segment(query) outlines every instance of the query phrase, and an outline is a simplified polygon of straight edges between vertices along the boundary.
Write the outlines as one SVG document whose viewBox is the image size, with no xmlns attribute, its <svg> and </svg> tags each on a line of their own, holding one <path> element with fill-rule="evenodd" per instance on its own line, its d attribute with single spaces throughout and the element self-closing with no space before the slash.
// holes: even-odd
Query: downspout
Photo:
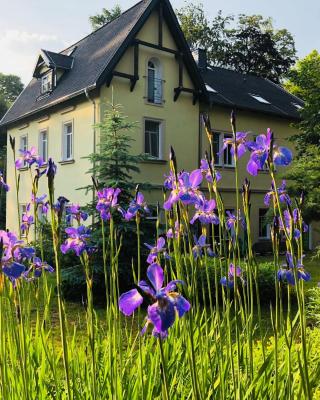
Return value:
<svg viewBox="0 0 320 400">
<path fill-rule="evenodd" d="M 93 106 L 93 153 L 97 152 L 96 151 L 96 101 L 89 97 L 88 88 L 85 88 L 84 93 L 89 102 L 91 102 Z M 93 184 L 92 197 L 92 204 L 94 204 L 96 194 L 94 185 Z M 96 163 L 94 159 L 93 164 L 93 176 L 94 180 L 96 178 L 95 173 L 95 169 Z M 94 225 L 95 221 L 94 212 L 92 215 L 92 225 Z"/>
</svg>

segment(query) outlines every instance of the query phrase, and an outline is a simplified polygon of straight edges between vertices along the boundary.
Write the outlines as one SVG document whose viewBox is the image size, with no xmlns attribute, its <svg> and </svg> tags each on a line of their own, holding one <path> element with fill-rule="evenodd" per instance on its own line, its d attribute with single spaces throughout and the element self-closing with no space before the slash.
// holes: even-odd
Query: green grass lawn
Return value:
<svg viewBox="0 0 320 400">
<path fill-rule="evenodd" d="M 72 335 L 75 328 L 81 332 L 86 330 L 86 317 L 85 306 L 79 302 L 72 302 L 68 301 L 64 303 L 67 317 L 67 324 L 70 335 Z M 305 269 L 310 272 L 312 277 L 311 281 L 305 283 L 305 291 L 317 285 L 320 280 L 320 262 L 318 259 L 314 259 L 312 254 L 308 254 L 305 259 Z M 58 310 L 57 299 L 54 290 L 56 284 L 55 279 L 56 279 L 54 274 L 48 274 L 48 282 L 53 291 L 51 307 L 51 315 L 53 323 L 53 329 L 59 338 L 59 329 Z M 267 304 L 262 309 L 262 314 L 264 329 L 267 334 L 271 334 L 270 307 Z M 98 317 L 100 328 L 103 330 L 105 318 L 105 309 L 101 307 L 96 307 L 95 311 Z M 272 262 L 272 256 L 266 257 L 257 257 L 257 263 Z"/>
</svg>

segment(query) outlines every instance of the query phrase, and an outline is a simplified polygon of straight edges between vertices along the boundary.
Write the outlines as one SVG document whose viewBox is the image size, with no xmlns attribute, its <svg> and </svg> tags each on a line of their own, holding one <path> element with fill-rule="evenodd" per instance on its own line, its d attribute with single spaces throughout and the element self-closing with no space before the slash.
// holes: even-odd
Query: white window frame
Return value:
<svg viewBox="0 0 320 400">
<path fill-rule="evenodd" d="M 41 94 L 44 94 L 49 92 L 52 91 L 53 87 L 53 72 L 51 71 L 47 71 L 41 78 Z"/>
<path fill-rule="evenodd" d="M 48 139 L 49 141 L 48 134 L 48 128 L 44 128 L 39 131 L 39 154 L 42 158 L 45 164 L 47 163 L 48 159 Z M 46 135 L 46 153 L 44 156 L 43 151 L 43 136 L 44 132 Z"/>
<path fill-rule="evenodd" d="M 266 214 L 268 210 L 267 208 L 259 208 L 258 211 L 258 229 L 259 239 L 264 240 L 271 239 L 270 224 L 266 224 L 265 229 L 266 227 L 267 234 L 266 236 L 262 236 L 260 235 L 260 231 L 262 226 L 261 225 L 261 219 L 264 218 L 260 216 L 260 210 L 266 210 Z M 265 214 L 264 217 L 265 219 Z"/>
<path fill-rule="evenodd" d="M 163 159 L 163 148 L 164 128 L 164 121 L 160 119 L 151 118 L 147 117 L 143 117 L 143 152 L 149 155 L 150 159 L 161 160 Z M 146 152 L 146 122 L 148 121 L 155 122 L 159 123 L 159 141 L 158 143 L 159 153 L 158 157 L 152 156 L 151 154 L 147 153 Z"/>
<path fill-rule="evenodd" d="M 148 103 L 150 104 L 157 105 L 161 105 L 164 103 L 163 94 L 163 85 L 162 66 L 159 59 L 155 57 L 152 57 L 147 59 L 146 72 L 146 98 Z M 155 81 L 154 88 L 154 101 L 150 100 L 149 97 L 149 69 L 151 69 L 149 66 L 149 62 L 152 62 L 154 65 L 154 77 Z M 156 89 L 156 85 L 155 87 L 155 85 L 157 81 L 159 85 Z M 160 93 L 156 96 L 156 91 L 157 89 Z"/>
<path fill-rule="evenodd" d="M 70 161 L 74 160 L 74 124 L 73 120 L 71 120 L 63 122 L 62 127 L 62 154 L 61 152 L 62 161 Z M 66 133 L 66 127 L 69 126 L 70 124 L 72 128 L 71 135 L 71 153 L 68 157 L 67 153 L 67 147 L 66 136 L 71 134 Z"/>
<path fill-rule="evenodd" d="M 28 134 L 26 133 L 22 135 L 21 134 L 19 141 L 20 141 L 19 146 L 19 150 L 25 151 L 28 150 Z M 25 161 L 23 167 L 27 167 L 27 163 Z M 24 144 L 22 144 L 22 142 L 25 138 L 26 139 Z"/>
</svg>

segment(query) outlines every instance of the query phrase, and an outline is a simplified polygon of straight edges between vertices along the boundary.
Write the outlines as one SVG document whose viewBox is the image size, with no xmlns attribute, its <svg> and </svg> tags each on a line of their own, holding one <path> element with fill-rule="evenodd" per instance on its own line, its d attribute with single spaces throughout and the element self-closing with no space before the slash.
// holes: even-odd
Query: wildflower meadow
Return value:
<svg viewBox="0 0 320 400">
<path fill-rule="evenodd" d="M 90 212 L 54 190 L 59 170 L 51 158 L 45 167 L 35 148 L 23 151 L 16 149 L 15 139 L 10 138 L 15 164 L 15 181 L 6 183 L 0 174 L 0 184 L 5 191 L 16 191 L 18 232 L 0 231 L 1 272 L 0 277 L 0 399 L 7 400 L 78 399 L 150 400 L 261 399 L 320 399 L 319 329 L 308 325 L 306 309 L 305 286 L 312 278 L 304 263 L 303 233 L 308 229 L 302 218 L 304 198 L 292 199 L 275 169 L 291 164 L 293 156 L 289 149 L 276 145 L 271 129 L 249 142 L 246 132 L 237 132 L 235 113 L 231 114 L 233 137 L 225 139 L 224 148 L 230 145 L 234 164 L 234 213 L 226 209 L 218 187 L 224 172 L 216 170 L 213 138 L 209 119 L 204 115 L 203 122 L 211 151 L 203 157 L 198 169 L 191 171 L 178 171 L 178 149 L 170 149 L 170 167 L 164 179 L 163 201 L 158 205 L 153 237 L 146 243 L 141 242 L 141 224 L 150 212 L 145 193 L 138 187 L 126 206 L 119 203 L 122 187 L 99 187 L 95 178 L 96 210 L 100 219 L 93 228 L 89 226 Z M 270 211 L 273 258 L 269 271 L 273 276 L 274 296 L 267 305 L 263 305 L 260 265 L 252 249 L 250 209 L 251 201 L 250 176 L 259 176 L 262 170 L 270 176 L 270 189 L 266 191 L 264 202 Z M 85 277 L 86 293 L 83 304 L 85 318 L 75 325 L 62 292 L 63 254 L 77 257 Z M 121 292 L 119 278 L 119 256 L 126 251 L 125 231 L 118 229 L 118 220 L 133 224 L 136 237 L 136 257 L 127 263 L 125 273 L 131 278 L 132 286 L 128 291 Z M 106 304 L 98 311 L 94 303 L 94 286 L 95 272 L 92 259 L 101 251 Z M 30 175 L 30 201 L 23 213 L 19 210 L 20 168 L 25 167 Z M 247 165 L 248 179 L 239 183 L 238 172 L 245 153 L 250 155 Z M 44 259 L 48 249 L 44 245 L 49 236 L 53 254 L 52 266 Z M 47 180 L 47 193 L 38 193 L 39 180 Z M 43 230 L 43 217 L 47 222 L 51 231 Z M 285 242 L 285 253 L 280 252 L 280 241 Z"/>
</svg>

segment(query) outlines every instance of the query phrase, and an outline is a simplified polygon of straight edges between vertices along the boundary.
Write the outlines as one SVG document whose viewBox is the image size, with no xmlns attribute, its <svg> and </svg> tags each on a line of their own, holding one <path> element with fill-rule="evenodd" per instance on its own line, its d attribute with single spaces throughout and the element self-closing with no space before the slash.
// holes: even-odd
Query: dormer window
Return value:
<svg viewBox="0 0 320 400">
<path fill-rule="evenodd" d="M 41 94 L 43 94 L 47 93 L 51 91 L 53 86 L 53 81 L 52 77 L 53 77 L 52 71 L 51 71 L 49 72 L 48 72 L 44 75 L 41 78 Z"/>
<path fill-rule="evenodd" d="M 151 58 L 148 62 L 147 79 L 147 99 L 149 103 L 162 104 L 163 100 L 162 79 L 161 66 L 159 60 L 155 58 Z"/>
</svg>

